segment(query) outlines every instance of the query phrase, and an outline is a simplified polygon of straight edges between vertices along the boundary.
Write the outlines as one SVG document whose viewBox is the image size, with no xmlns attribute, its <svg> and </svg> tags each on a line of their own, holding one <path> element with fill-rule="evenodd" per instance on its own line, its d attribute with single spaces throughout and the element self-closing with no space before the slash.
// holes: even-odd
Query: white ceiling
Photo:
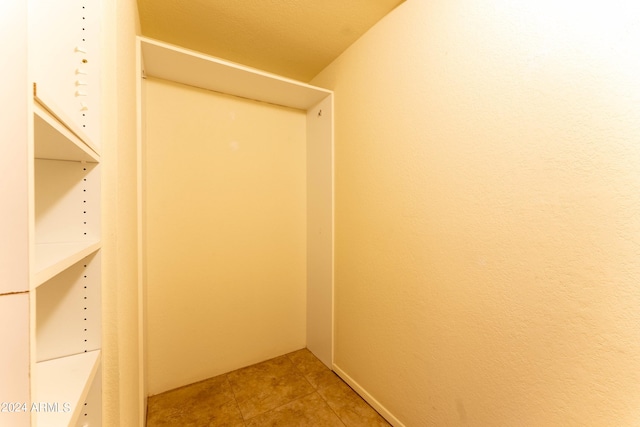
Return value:
<svg viewBox="0 0 640 427">
<path fill-rule="evenodd" d="M 405 0 L 138 0 L 142 32 L 145 36 L 298 80 L 308 82 L 385 15 Z"/>
</svg>

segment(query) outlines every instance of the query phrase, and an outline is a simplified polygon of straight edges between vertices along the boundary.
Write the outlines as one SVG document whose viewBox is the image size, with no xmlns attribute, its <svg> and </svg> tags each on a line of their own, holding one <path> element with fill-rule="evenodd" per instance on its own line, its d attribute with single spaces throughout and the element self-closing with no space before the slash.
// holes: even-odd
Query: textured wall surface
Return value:
<svg viewBox="0 0 640 427">
<path fill-rule="evenodd" d="M 102 153 L 103 171 L 102 187 L 103 225 L 102 297 L 103 309 L 102 367 L 103 371 L 103 426 L 141 426 L 144 418 L 144 385 L 141 380 L 141 354 L 139 322 L 138 273 L 137 208 L 138 196 L 137 181 L 136 80 L 139 75 L 136 69 L 135 37 L 139 29 L 136 5 L 134 0 L 103 1 L 103 73 L 102 77 L 103 145 Z"/>
<path fill-rule="evenodd" d="M 640 423 L 640 110 L 640 26 L 632 2 L 520 2 L 493 0 L 455 2 L 408 0 L 375 26 L 311 83 L 335 90 L 336 136 L 336 364 L 405 426 L 452 425 L 497 426 L 631 426 Z"/>
<path fill-rule="evenodd" d="M 302 348 L 306 345 L 306 118 L 305 112 L 239 98 L 148 77 L 146 82 L 145 117 L 147 123 L 145 184 L 146 198 L 146 239 L 148 311 L 148 375 L 150 395 L 195 382 Z"/>
</svg>

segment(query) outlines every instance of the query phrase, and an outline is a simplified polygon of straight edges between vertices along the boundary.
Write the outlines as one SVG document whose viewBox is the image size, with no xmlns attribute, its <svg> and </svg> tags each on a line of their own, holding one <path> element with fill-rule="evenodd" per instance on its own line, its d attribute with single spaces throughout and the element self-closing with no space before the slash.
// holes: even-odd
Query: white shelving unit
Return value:
<svg viewBox="0 0 640 427">
<path fill-rule="evenodd" d="M 307 125 L 307 281 L 307 347 L 329 367 L 333 368 L 333 254 L 334 228 L 333 205 L 333 92 L 303 83 L 144 37 L 138 37 L 138 54 L 141 77 L 149 76 L 222 93 L 306 111 Z M 144 129 L 142 110 L 144 106 L 140 101 L 139 128 Z M 138 98 L 142 100 L 142 82 L 139 88 Z"/>
<path fill-rule="evenodd" d="M 0 114 L 0 168 L 4 185 L 0 185 L 3 207 L 0 216 L 0 335 L 3 349 L 0 353 L 0 402 L 12 402 L 0 414 L 0 426 L 35 427 L 101 426 L 101 420 L 101 205 L 101 86 L 101 0 L 7 0 L 0 3 L 0 35 L 8 62 L 2 68 Z"/>
<path fill-rule="evenodd" d="M 28 250 L 19 252 L 11 276 L 1 275 L 0 279 L 10 278 L 15 284 L 0 294 L 2 307 L 12 307 L 11 317 L 20 333 L 4 344 L 28 361 L 28 372 L 0 378 L 9 384 L 0 384 L 0 390 L 22 390 L 16 397 L 2 393 L 3 398 L 23 401 L 26 410 L 20 415 L 6 418 L 0 413 L 0 425 L 43 427 L 101 426 L 101 312 L 101 126 L 100 97 L 101 44 L 100 25 L 102 9 L 100 0 L 30 0 L 24 2 L 10 1 L 11 15 L 6 18 L 17 22 L 13 31 L 21 44 L 21 64 L 16 64 L 23 76 L 20 88 L 5 103 L 21 111 L 23 120 L 14 120 L 11 130 L 16 137 L 8 139 L 12 163 L 25 166 L 13 175 L 12 181 L 19 190 L 9 201 L 9 206 L 18 208 L 25 222 L 23 227 Z M 0 245 L 3 254 L 8 252 L 7 245 Z"/>
<path fill-rule="evenodd" d="M 33 100 L 33 181 L 32 224 L 33 258 L 31 273 L 31 293 L 35 308 L 35 326 L 32 353 L 35 357 L 32 373 L 32 403 L 38 409 L 32 412 L 32 425 L 51 426 L 100 425 L 100 392 L 89 395 L 100 372 L 101 322 L 100 286 L 101 282 L 100 248 L 100 156 L 88 138 L 63 119 L 66 114 L 41 95 Z M 99 401 L 91 404 L 99 415 L 92 414 L 91 424 L 85 418 L 91 416 L 87 411 L 89 396 Z"/>
</svg>

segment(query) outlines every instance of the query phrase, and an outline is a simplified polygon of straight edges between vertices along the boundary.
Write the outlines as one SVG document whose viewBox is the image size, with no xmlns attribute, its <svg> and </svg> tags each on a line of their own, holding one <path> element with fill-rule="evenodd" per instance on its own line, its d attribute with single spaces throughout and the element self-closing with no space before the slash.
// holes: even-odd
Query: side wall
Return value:
<svg viewBox="0 0 640 427">
<path fill-rule="evenodd" d="M 0 63 L 0 92 L 2 96 L 0 103 L 0 195 L 3 205 L 0 209 L 0 234 L 2 240 L 0 244 L 0 295 L 15 292 L 26 292 L 29 287 L 29 241 L 28 237 L 29 225 L 28 202 L 29 204 L 28 173 L 28 138 L 28 101 L 32 95 L 28 82 L 27 53 L 27 7 L 26 2 L 19 0 L 4 1 L 0 7 L 0 41 L 2 45 L 2 55 L 12 60 Z"/>
<path fill-rule="evenodd" d="M 623 2 L 484 1 L 408 0 L 375 26 L 311 83 L 335 90 L 336 134 L 336 365 L 377 402 L 395 424 L 410 426 L 451 425 L 531 426 L 572 425 L 636 425 L 640 417 L 640 185 L 640 28 L 637 22 L 638 11 L 619 6 Z"/>
<path fill-rule="evenodd" d="M 145 81 L 145 101 L 146 139 L 145 143 L 146 263 L 149 395 L 155 394 L 306 347 L 306 119 L 305 112 L 229 96 L 148 77 Z"/>
<path fill-rule="evenodd" d="M 138 194 L 136 182 L 137 178 L 136 79 L 140 76 L 136 70 L 136 52 L 135 37 L 139 30 L 136 1 L 131 0 L 103 1 L 104 72 L 103 79 L 103 181 L 103 354 L 103 426 L 143 426 L 145 396 L 141 370 L 139 316 L 138 303 L 137 212 Z"/>
<path fill-rule="evenodd" d="M 12 351 L 0 351 L 0 402 L 28 402 L 30 396 L 29 379 L 30 361 L 29 302 L 29 225 L 28 152 L 28 123 L 27 104 L 30 94 L 27 70 L 27 4 L 22 0 L 11 0 L 0 3 L 0 43 L 3 56 L 12 59 L 0 62 L 0 171 L 0 198 L 3 202 L 0 208 L 0 342 Z M 29 413 L 0 413 L 0 425 L 11 425 L 20 427 L 29 425 Z"/>
</svg>

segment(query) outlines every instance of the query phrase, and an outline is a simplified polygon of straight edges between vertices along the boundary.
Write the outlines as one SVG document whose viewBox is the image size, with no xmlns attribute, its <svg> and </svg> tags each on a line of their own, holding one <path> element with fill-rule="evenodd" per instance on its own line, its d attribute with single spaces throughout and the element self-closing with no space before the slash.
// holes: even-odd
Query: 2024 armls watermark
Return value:
<svg viewBox="0 0 640 427">
<path fill-rule="evenodd" d="M 72 411 L 71 403 L 67 402 L 34 402 L 30 403 L 22 402 L 0 402 L 0 413 L 21 413 L 28 412 L 51 413 L 66 413 Z"/>
</svg>

